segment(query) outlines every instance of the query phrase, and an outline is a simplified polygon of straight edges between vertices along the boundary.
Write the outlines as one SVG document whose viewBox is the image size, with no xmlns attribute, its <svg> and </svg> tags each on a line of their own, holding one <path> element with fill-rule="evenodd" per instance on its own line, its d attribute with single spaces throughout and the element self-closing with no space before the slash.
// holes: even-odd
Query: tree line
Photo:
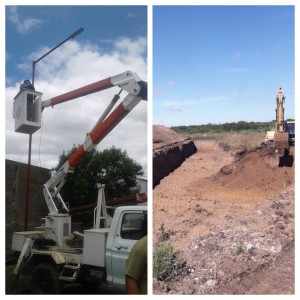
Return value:
<svg viewBox="0 0 300 300">
<path fill-rule="evenodd" d="M 270 130 L 275 127 L 275 121 L 265 122 L 253 122 L 240 121 L 236 122 L 232 122 L 220 124 L 216 124 L 210 123 L 202 125 L 177 126 L 170 127 L 170 128 L 180 134 L 186 134 L 190 135 L 195 134 L 212 134 L 228 132 L 233 132 L 256 131 L 266 131 Z"/>
</svg>

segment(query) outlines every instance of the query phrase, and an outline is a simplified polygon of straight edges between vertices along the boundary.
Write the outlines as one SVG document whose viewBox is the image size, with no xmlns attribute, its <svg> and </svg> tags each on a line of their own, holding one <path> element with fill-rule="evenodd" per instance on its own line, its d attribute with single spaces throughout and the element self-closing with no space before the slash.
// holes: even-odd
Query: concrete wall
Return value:
<svg viewBox="0 0 300 300">
<path fill-rule="evenodd" d="M 12 237 L 12 233 L 15 231 L 24 231 L 25 213 L 26 181 L 27 177 L 27 164 L 17 162 L 9 160 L 6 160 L 5 181 L 6 197 L 5 202 L 6 218 L 5 222 L 6 226 L 6 253 L 8 257 L 11 252 L 10 252 Z M 34 227 L 41 225 L 41 218 L 48 214 L 48 209 L 43 196 L 42 185 L 51 177 L 48 169 L 32 166 L 31 167 L 30 193 L 29 196 L 28 223 L 28 230 L 33 230 Z"/>
</svg>

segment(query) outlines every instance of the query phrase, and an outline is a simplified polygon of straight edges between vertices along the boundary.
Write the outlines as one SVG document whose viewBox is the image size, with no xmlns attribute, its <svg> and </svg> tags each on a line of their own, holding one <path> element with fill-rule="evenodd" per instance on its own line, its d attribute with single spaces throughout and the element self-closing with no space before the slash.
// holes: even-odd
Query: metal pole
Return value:
<svg viewBox="0 0 300 300">
<path fill-rule="evenodd" d="M 29 147 L 28 154 L 27 175 L 26 184 L 25 205 L 25 211 L 24 226 L 24 230 L 27 231 L 28 229 L 28 220 L 29 202 L 30 184 L 31 158 L 32 138 L 32 134 L 29 134 Z M 35 67 L 36 63 L 37 63 L 56 49 L 69 40 L 69 39 L 74 38 L 81 33 L 84 29 L 80 28 L 56 46 L 54 47 L 49 51 L 37 60 L 32 62 L 32 84 L 34 87 L 35 73 Z"/>
<path fill-rule="evenodd" d="M 29 134 L 29 146 L 28 155 L 27 174 L 26 186 L 25 205 L 25 215 L 24 226 L 24 230 L 27 231 L 28 229 L 28 220 L 29 202 L 30 183 L 31 159 L 32 134 Z"/>
<path fill-rule="evenodd" d="M 85 29 L 81 28 L 79 29 L 68 37 L 56 46 L 54 47 L 49 51 L 41 57 L 38 60 L 34 61 L 34 65 L 35 64 L 41 60 L 52 52 L 63 44 L 67 41 L 72 38 L 74 38 L 82 32 Z"/>
</svg>

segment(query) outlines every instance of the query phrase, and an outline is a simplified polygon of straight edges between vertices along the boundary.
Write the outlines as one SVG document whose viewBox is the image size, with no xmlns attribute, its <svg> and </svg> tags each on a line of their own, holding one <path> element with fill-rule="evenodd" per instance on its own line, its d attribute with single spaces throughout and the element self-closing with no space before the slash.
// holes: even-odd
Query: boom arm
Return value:
<svg viewBox="0 0 300 300">
<path fill-rule="evenodd" d="M 277 105 L 276 110 L 276 131 L 277 133 L 284 132 L 284 108 L 283 104 L 285 99 L 285 97 L 283 94 L 282 88 L 280 87 L 278 91 L 278 94 L 276 98 Z"/>
<path fill-rule="evenodd" d="M 52 106 L 71 100 L 90 94 L 117 86 L 126 91 L 130 94 L 141 97 L 142 99 L 147 100 L 147 83 L 141 80 L 137 74 L 130 71 L 125 72 L 112 77 L 110 77 L 71 91 L 42 102 L 42 108 Z"/>
<path fill-rule="evenodd" d="M 289 150 L 289 136 L 288 132 L 286 132 L 284 116 L 284 106 L 285 96 L 283 95 L 283 91 L 281 87 L 280 87 L 278 91 L 278 94 L 276 98 L 276 105 L 277 103 L 276 110 L 276 127 L 274 137 L 274 146 L 276 150 L 282 153 Z"/>
<path fill-rule="evenodd" d="M 93 150 L 102 139 L 119 123 L 142 99 L 147 101 L 147 83 L 143 81 L 134 72 L 128 71 L 120 74 L 94 83 L 42 102 L 42 106 L 43 108 L 56 105 L 85 95 L 110 88 L 116 86 L 128 92 L 128 94 L 120 104 L 109 114 L 110 111 L 119 97 L 120 93 L 115 96 L 107 108 L 90 133 L 88 133 L 83 143 L 70 157 L 54 175 L 43 186 L 45 198 L 50 214 L 67 213 L 68 210 L 62 198 L 59 193 L 66 181 L 67 174 L 73 172 L 73 168 L 79 164 L 85 153 Z"/>
</svg>

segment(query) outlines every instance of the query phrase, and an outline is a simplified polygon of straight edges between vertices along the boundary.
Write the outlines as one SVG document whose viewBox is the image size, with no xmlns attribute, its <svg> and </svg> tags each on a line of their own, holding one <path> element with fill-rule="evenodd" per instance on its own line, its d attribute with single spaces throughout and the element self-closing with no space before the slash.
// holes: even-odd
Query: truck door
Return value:
<svg viewBox="0 0 300 300">
<path fill-rule="evenodd" d="M 125 288 L 125 274 L 126 262 L 130 252 L 134 244 L 141 238 L 145 235 L 145 223 L 146 218 L 145 214 L 141 211 L 124 211 L 120 216 L 119 222 L 110 252 L 106 254 L 110 256 L 111 264 L 111 271 L 113 286 L 123 289 Z"/>
</svg>

